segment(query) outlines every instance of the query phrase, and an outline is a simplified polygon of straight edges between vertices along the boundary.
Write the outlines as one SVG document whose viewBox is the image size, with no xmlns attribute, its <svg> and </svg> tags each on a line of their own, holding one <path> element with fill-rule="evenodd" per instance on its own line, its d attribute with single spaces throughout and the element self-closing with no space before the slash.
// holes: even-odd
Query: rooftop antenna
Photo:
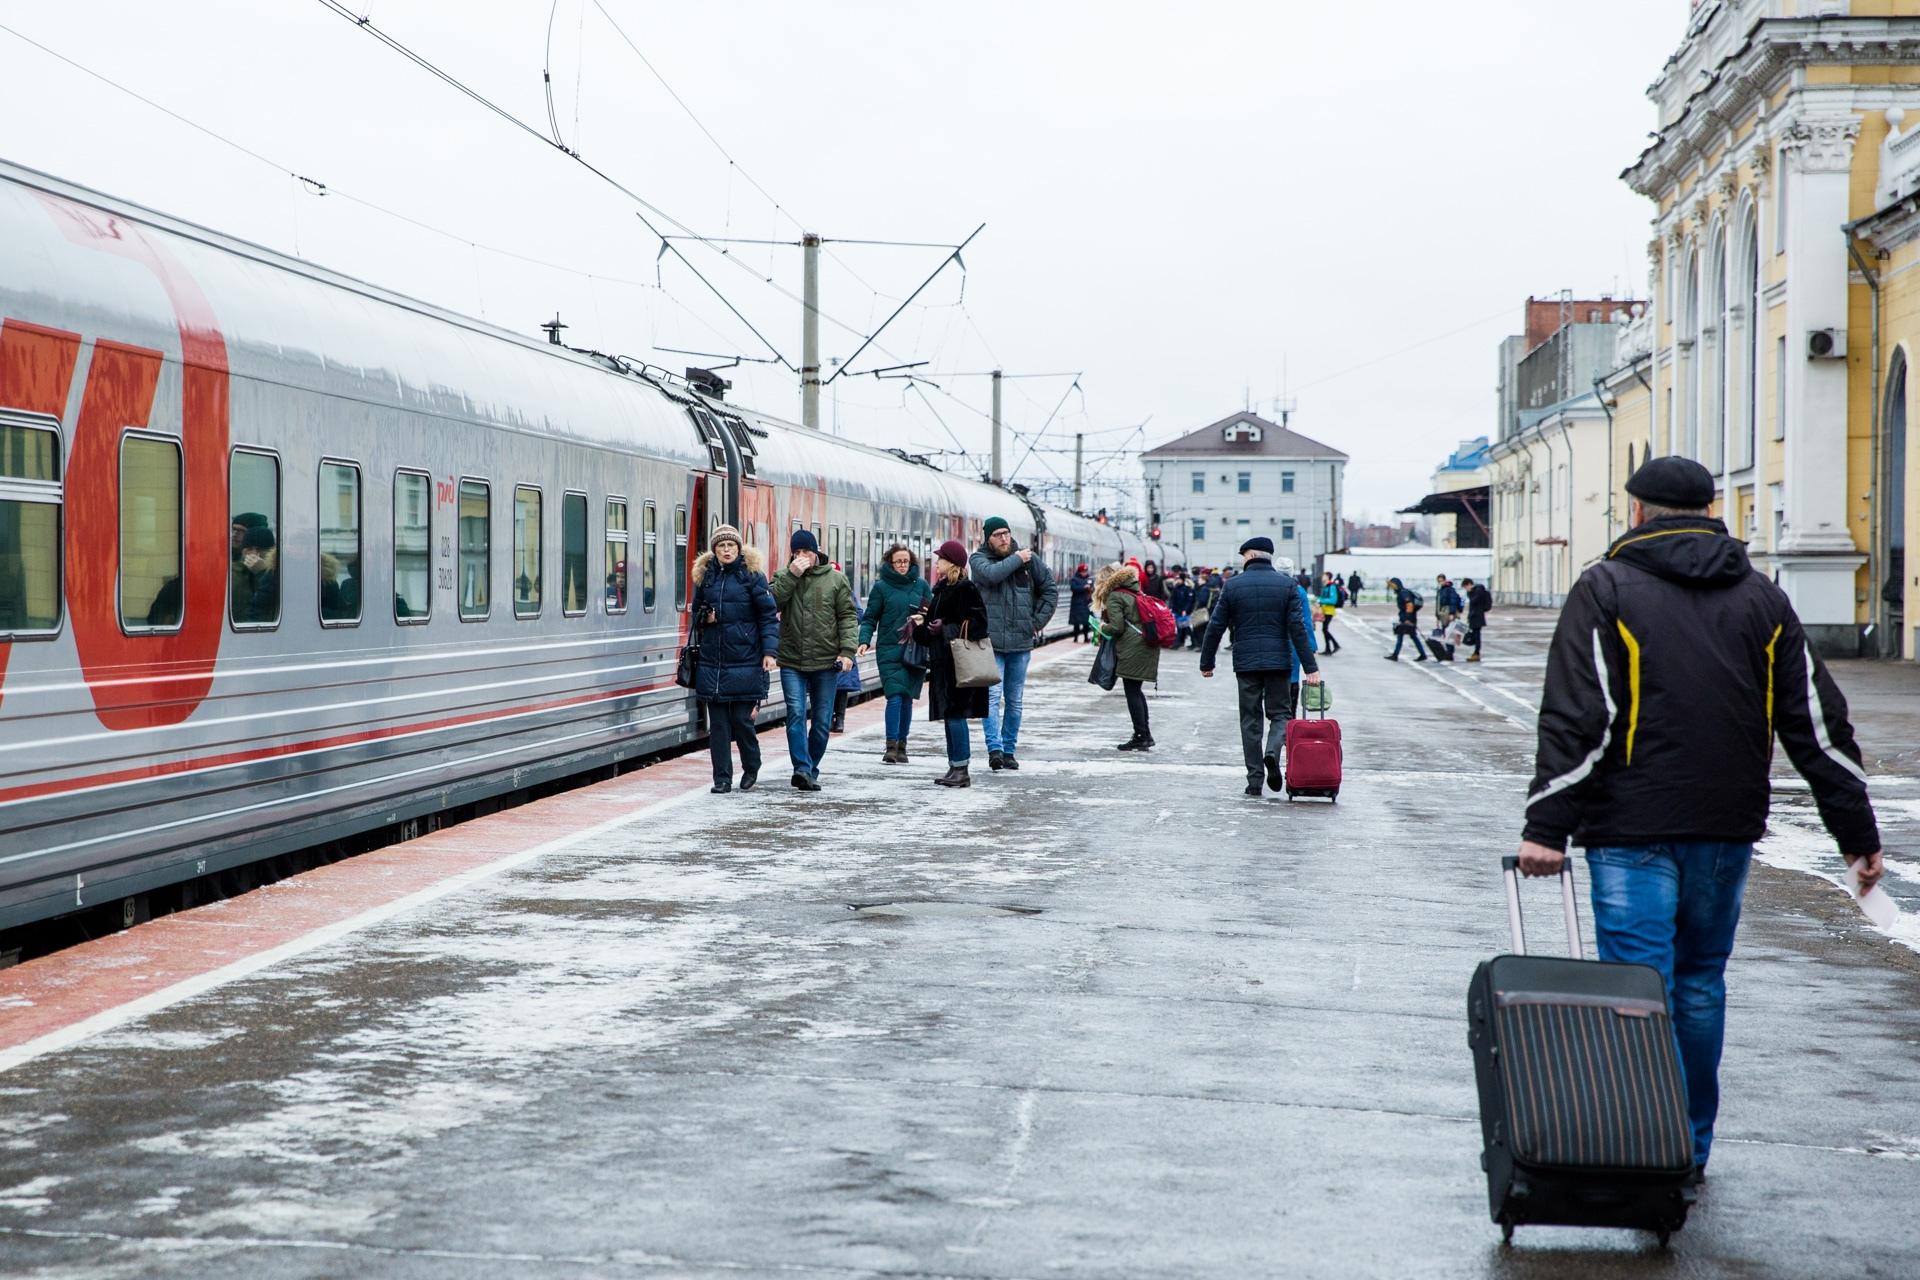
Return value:
<svg viewBox="0 0 1920 1280">
<path fill-rule="evenodd" d="M 558 311 L 552 321 L 543 323 L 540 327 L 547 333 L 550 344 L 555 345 L 562 345 L 560 334 L 567 327 L 561 320 Z"/>
<path fill-rule="evenodd" d="M 1275 410 L 1279 417 L 1281 426 L 1286 430 L 1292 413 L 1297 407 L 1297 401 L 1287 393 L 1288 377 L 1287 358 L 1283 355 L 1281 395 L 1275 400 Z"/>
</svg>

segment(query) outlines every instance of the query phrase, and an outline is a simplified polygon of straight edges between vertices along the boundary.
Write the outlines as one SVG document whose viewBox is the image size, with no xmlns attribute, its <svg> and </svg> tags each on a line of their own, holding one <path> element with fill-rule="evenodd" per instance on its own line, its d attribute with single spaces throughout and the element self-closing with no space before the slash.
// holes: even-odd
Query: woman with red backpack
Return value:
<svg viewBox="0 0 1920 1280">
<path fill-rule="evenodd" d="M 1104 571 L 1094 590 L 1093 607 L 1103 636 L 1115 646 L 1116 673 L 1122 684 L 1133 730 L 1132 737 L 1117 746 L 1120 751 L 1145 751 L 1153 747 L 1144 683 L 1157 680 L 1160 649 L 1146 631 L 1139 594 L 1141 583 L 1139 572 L 1130 565 L 1115 565 Z"/>
</svg>

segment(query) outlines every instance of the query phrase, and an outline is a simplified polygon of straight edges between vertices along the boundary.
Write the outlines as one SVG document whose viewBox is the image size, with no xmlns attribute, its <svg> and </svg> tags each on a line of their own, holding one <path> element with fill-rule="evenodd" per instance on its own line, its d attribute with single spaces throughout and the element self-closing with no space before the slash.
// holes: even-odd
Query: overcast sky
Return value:
<svg viewBox="0 0 1920 1280">
<path fill-rule="evenodd" d="M 852 368 L 926 360 L 925 372 L 1075 373 L 1008 383 L 1006 419 L 1031 434 L 1066 397 L 1037 451 L 1009 443 L 1022 481 L 1070 476 L 1072 433 L 1088 432 L 1089 469 L 1123 470 L 1099 450 L 1173 438 L 1245 405 L 1269 410 L 1287 378 L 1298 430 L 1349 452 L 1348 508 L 1381 515 L 1424 494 L 1429 474 L 1457 441 L 1492 430 L 1497 341 L 1517 328 L 1528 293 L 1643 293 L 1650 207 L 1617 180 L 1654 123 L 1644 89 L 1681 38 L 1687 0 L 1320 3 L 973 0 L 963 3 L 575 0 L 356 0 L 355 11 L 545 134 L 549 12 L 554 113 L 567 146 L 700 234 L 794 241 L 801 226 L 829 237 L 956 243 L 984 221 L 982 234 Z M 689 364 L 659 347 L 766 356 L 767 348 L 642 228 L 629 198 L 406 61 L 315 0 L 196 0 L 183 4 L 0 1 L 1 22 L 269 159 L 249 159 L 0 32 L 0 106 L 6 157 L 529 333 L 558 310 L 574 344 Z M 987 379 L 942 376 L 940 391 L 849 375 L 824 408 L 847 435 L 873 442 L 985 454 Z M 845 359 L 946 251 L 838 244 L 823 269 L 824 354 Z M 797 366 L 799 338 L 799 293 L 798 249 L 681 244 L 695 265 Z M 734 398 L 798 418 L 795 375 L 775 365 L 738 368 Z M 343 197 L 357 197 L 451 234 L 428 232 Z M 282 171 L 317 178 L 337 194 L 314 196 Z"/>
</svg>

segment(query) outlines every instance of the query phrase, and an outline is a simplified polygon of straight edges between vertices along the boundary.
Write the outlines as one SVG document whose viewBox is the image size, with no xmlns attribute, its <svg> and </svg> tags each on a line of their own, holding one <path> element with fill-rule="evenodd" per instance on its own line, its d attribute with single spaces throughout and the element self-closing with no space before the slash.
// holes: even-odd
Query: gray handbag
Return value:
<svg viewBox="0 0 1920 1280">
<path fill-rule="evenodd" d="M 962 624 L 959 636 L 949 643 L 955 676 L 955 687 L 965 689 L 988 688 L 1001 683 L 1001 678 L 990 639 L 974 640 L 968 638 L 967 624 Z"/>
</svg>

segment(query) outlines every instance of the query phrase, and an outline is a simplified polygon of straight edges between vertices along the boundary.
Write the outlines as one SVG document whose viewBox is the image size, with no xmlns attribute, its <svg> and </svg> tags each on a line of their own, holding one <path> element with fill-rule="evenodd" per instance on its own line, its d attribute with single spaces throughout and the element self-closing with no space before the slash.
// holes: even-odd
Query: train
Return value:
<svg viewBox="0 0 1920 1280">
<path fill-rule="evenodd" d="M 672 678 L 686 633 L 692 564 L 723 520 L 777 563 L 792 531 L 807 526 L 863 599 L 888 544 L 906 542 L 925 561 L 947 537 L 977 547 L 984 519 L 999 514 L 1063 582 L 1077 563 L 1179 558 L 1178 549 L 992 485 L 729 403 L 722 381 L 513 332 L 29 169 L 0 162 L 0 930 L 121 906 L 128 922 L 149 893 L 658 754 L 704 738 L 703 710 Z M 776 681 L 761 723 L 785 716 Z"/>
</svg>

